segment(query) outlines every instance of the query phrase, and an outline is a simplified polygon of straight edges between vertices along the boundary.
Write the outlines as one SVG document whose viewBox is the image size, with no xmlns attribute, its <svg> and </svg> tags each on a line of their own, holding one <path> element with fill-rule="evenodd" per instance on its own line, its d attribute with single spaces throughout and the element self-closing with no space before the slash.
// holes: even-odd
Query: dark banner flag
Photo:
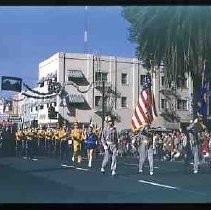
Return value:
<svg viewBox="0 0 211 210">
<path fill-rule="evenodd" d="M 208 103 L 207 105 L 208 89 L 208 83 L 209 85 L 208 74 L 207 64 L 205 61 L 203 70 L 202 75 L 202 84 L 200 90 L 200 95 L 198 103 L 198 114 L 202 115 L 205 122 L 206 122 L 207 118 L 207 109 Z"/>
<path fill-rule="evenodd" d="M 21 92 L 22 88 L 22 79 L 20 78 L 14 77 L 2 76 L 1 85 L 1 90 L 5 90 L 12 91 Z"/>
</svg>

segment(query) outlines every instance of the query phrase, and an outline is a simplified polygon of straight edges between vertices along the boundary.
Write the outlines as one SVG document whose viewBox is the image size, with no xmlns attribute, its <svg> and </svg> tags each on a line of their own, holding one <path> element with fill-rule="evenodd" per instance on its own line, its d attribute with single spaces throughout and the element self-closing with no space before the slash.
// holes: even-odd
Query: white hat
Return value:
<svg viewBox="0 0 211 210">
<path fill-rule="evenodd" d="M 93 128 L 94 127 L 93 123 L 90 123 L 89 127 Z"/>
<path fill-rule="evenodd" d="M 197 117 L 194 121 L 194 124 L 198 123 L 198 119 Z"/>
<path fill-rule="evenodd" d="M 105 119 L 106 122 L 111 122 L 112 120 L 110 116 L 106 116 Z"/>
</svg>

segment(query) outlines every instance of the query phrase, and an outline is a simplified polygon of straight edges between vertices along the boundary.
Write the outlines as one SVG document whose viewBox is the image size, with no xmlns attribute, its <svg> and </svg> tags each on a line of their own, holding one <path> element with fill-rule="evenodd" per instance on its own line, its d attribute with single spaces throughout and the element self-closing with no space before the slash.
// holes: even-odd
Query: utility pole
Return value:
<svg viewBox="0 0 211 210">
<path fill-rule="evenodd" d="M 105 81 L 102 81 L 102 131 L 104 129 L 104 125 L 105 115 Z"/>
</svg>

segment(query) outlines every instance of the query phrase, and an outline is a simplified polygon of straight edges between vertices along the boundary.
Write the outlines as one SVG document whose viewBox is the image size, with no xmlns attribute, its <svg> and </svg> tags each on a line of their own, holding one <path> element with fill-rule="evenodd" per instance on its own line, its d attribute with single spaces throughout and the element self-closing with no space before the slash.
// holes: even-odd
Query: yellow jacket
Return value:
<svg viewBox="0 0 211 210">
<path fill-rule="evenodd" d="M 83 133 L 81 129 L 73 129 L 71 132 L 71 136 L 72 140 L 80 142 L 84 139 L 84 137 Z"/>
<path fill-rule="evenodd" d="M 60 139 L 59 136 L 59 131 L 61 130 L 57 129 L 54 131 L 54 138 L 55 140 L 59 140 Z"/>
<path fill-rule="evenodd" d="M 67 131 L 66 133 L 65 129 L 60 129 L 58 132 L 58 136 L 60 140 L 66 140 L 67 136 Z"/>
<path fill-rule="evenodd" d="M 51 140 L 53 136 L 53 132 L 52 131 L 48 129 L 47 131 L 46 129 L 45 135 L 46 139 Z"/>
</svg>

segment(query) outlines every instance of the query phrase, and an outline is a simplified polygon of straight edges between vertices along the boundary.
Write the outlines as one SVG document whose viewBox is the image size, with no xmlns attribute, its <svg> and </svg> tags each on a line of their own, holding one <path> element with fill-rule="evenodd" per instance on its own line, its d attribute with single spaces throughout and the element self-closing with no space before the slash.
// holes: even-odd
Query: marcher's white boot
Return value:
<svg viewBox="0 0 211 210">
<path fill-rule="evenodd" d="M 101 171 L 103 174 L 105 171 L 105 170 L 102 166 Z"/>
<path fill-rule="evenodd" d="M 92 162 L 91 164 L 92 160 L 90 158 L 89 160 L 88 167 L 91 167 L 92 166 Z"/>
<path fill-rule="evenodd" d="M 112 176 L 116 175 L 116 174 L 115 170 L 112 170 Z"/>
<path fill-rule="evenodd" d="M 73 163 L 75 160 L 74 155 L 72 158 Z"/>
</svg>

